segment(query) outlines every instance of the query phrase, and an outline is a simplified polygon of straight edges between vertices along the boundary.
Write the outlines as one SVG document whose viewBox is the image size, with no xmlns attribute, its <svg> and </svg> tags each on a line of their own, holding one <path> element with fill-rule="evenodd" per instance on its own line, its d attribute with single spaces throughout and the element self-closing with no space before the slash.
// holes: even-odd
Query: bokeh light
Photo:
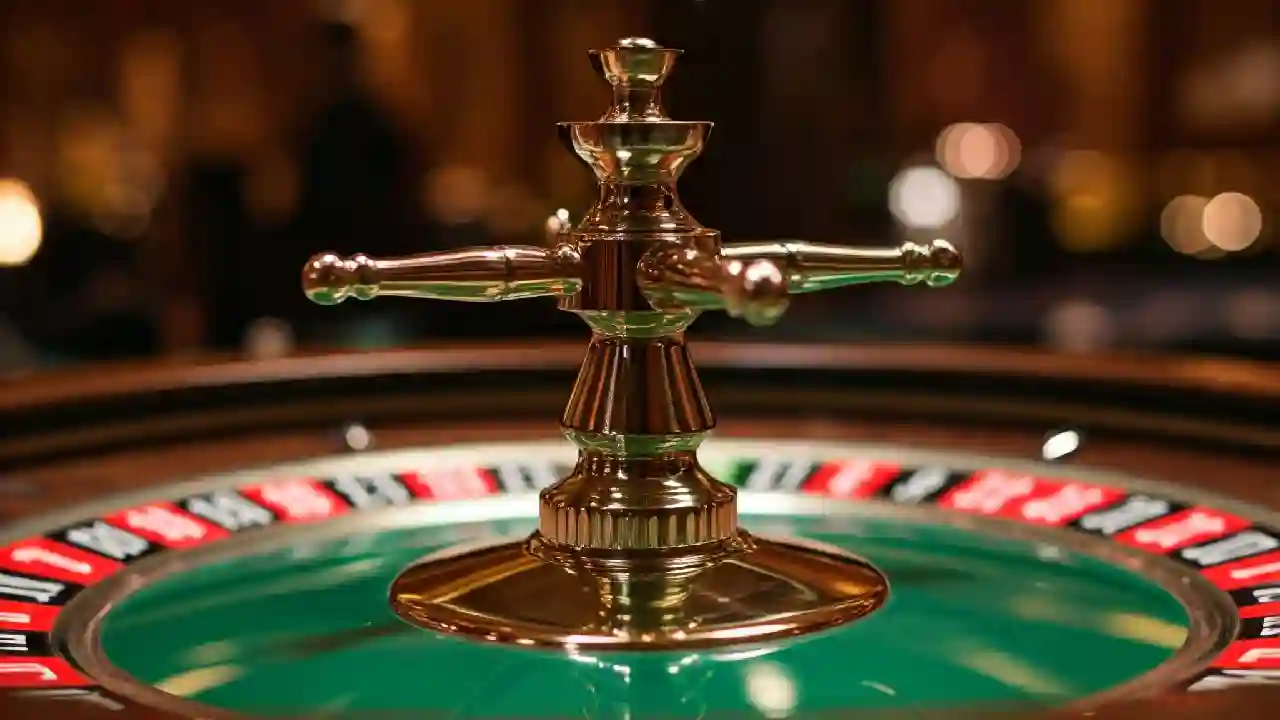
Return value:
<svg viewBox="0 0 1280 720">
<path fill-rule="evenodd" d="M 1262 233 L 1262 212 L 1257 203 L 1250 197 L 1241 193 L 1229 192 L 1217 195 L 1206 204 L 1203 211 L 1203 233 L 1209 242 L 1225 251 L 1234 252 L 1243 250 L 1251 245 Z"/>
<path fill-rule="evenodd" d="M 1095 252 L 1113 249 L 1125 240 L 1136 218 L 1137 198 L 1132 170 L 1114 156 L 1091 150 L 1073 150 L 1063 154 L 1050 176 L 1050 187 L 1057 200 L 1053 210 L 1052 224 L 1063 246 L 1072 252 Z"/>
<path fill-rule="evenodd" d="M 43 224 L 39 204 L 34 193 L 25 183 L 15 179 L 0 179 L 0 266 L 19 266 L 27 264 L 39 249 L 43 235 Z"/>
<path fill-rule="evenodd" d="M 1261 208 L 1253 198 L 1239 192 L 1226 192 L 1210 198 L 1199 195 L 1182 195 L 1174 198 L 1165 206 L 1160 219 L 1161 236 L 1176 252 L 1204 259 L 1212 259 L 1247 249 L 1261 237 L 1263 229 L 1263 216 Z"/>
<path fill-rule="evenodd" d="M 1118 334 L 1115 319 L 1109 311 L 1099 303 L 1086 299 L 1063 300 L 1051 308 L 1045 317 L 1044 326 L 1044 340 L 1048 346 L 1066 353 L 1093 353 L 1108 349 L 1115 344 Z"/>
<path fill-rule="evenodd" d="M 746 695 L 749 701 L 764 718 L 785 718 L 791 716 L 798 704 L 799 696 L 795 681 L 788 670 L 777 663 L 765 662 L 756 662 L 749 665 L 746 672 Z"/>
<path fill-rule="evenodd" d="M 546 239 L 550 242 L 554 242 L 561 234 L 571 229 L 571 217 L 567 208 L 558 208 L 556 212 L 546 218 L 544 230 Z"/>
<path fill-rule="evenodd" d="M 295 340 L 292 328 L 288 323 L 280 319 L 271 317 L 262 317 L 252 322 L 245 332 L 244 347 L 245 354 L 251 359 L 272 359 L 286 356 L 293 351 Z"/>
<path fill-rule="evenodd" d="M 425 206 L 431 214 L 449 224 L 462 224 L 480 219 L 484 213 L 487 197 L 491 189 L 489 180 L 480 168 L 464 165 L 440 167 L 429 174 L 423 187 Z"/>
<path fill-rule="evenodd" d="M 1160 229 L 1162 237 L 1177 252 L 1188 255 L 1195 255 L 1209 249 L 1212 245 L 1204 231 L 1204 212 L 1209 202 L 1208 198 L 1196 195 L 1183 195 L 1174 198 L 1165 207 L 1160 216 Z"/>
<path fill-rule="evenodd" d="M 1047 461 L 1055 461 L 1060 460 L 1076 452 L 1081 444 L 1081 434 L 1075 430 L 1063 430 L 1051 434 L 1046 438 L 1042 446 L 1041 457 Z"/>
<path fill-rule="evenodd" d="M 956 178 L 996 180 L 1006 177 L 1017 167 L 1021 159 L 1021 144 L 1015 133 L 1004 125 L 993 123 L 957 123 L 946 128 L 939 134 L 936 145 L 936 158 L 941 167 Z"/>
<path fill-rule="evenodd" d="M 1234 336 L 1249 340 L 1265 340 L 1276 336 L 1280 331 L 1280 291 L 1258 288 L 1245 288 L 1234 293 L 1227 298 L 1222 316 L 1224 325 Z"/>
<path fill-rule="evenodd" d="M 917 166 L 904 169 L 893 180 L 889 189 L 889 204 L 891 212 L 905 226 L 915 229 L 934 229 L 942 227 L 956 219 L 959 215 L 961 202 L 959 185 L 953 177 L 937 167 Z"/>
</svg>

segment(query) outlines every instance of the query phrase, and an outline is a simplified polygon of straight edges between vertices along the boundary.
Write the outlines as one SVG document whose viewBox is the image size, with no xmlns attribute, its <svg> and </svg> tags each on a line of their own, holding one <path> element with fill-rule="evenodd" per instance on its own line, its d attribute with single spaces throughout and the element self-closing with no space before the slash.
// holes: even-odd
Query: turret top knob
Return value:
<svg viewBox="0 0 1280 720">
<path fill-rule="evenodd" d="M 672 70 L 681 50 L 665 48 L 649 38 L 631 37 L 621 39 L 612 47 L 591 51 L 591 59 L 613 88 L 614 104 L 601 120 L 608 121 L 661 120 L 667 119 L 661 106 L 658 90 Z"/>
<path fill-rule="evenodd" d="M 622 49 L 636 48 L 645 49 L 662 49 L 660 45 L 655 41 L 649 38 L 637 37 L 629 37 L 620 39 L 615 47 Z"/>
</svg>

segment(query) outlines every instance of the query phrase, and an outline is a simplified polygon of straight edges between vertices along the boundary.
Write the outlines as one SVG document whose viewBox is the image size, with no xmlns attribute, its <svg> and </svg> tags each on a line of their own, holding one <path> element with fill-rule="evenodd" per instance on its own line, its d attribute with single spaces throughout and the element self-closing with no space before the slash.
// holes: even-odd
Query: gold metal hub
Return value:
<svg viewBox="0 0 1280 720">
<path fill-rule="evenodd" d="M 560 139 L 597 175 L 599 198 L 576 225 L 554 222 L 546 245 L 475 248 L 390 259 L 320 253 L 303 270 L 304 291 L 322 305 L 384 294 L 463 301 L 491 301 L 550 296 L 592 328 L 592 338 L 561 421 L 565 436 L 580 449 L 572 474 L 541 493 L 538 530 L 526 541 L 424 559 L 395 581 L 390 600 L 398 613 L 410 622 L 433 630 L 519 644 L 642 649 L 745 643 L 809 632 L 862 617 L 883 602 L 888 588 L 883 577 L 863 561 L 838 551 L 791 542 L 755 539 L 739 528 L 736 491 L 704 471 L 696 450 L 715 422 L 683 334 L 700 313 L 718 309 L 757 325 L 771 325 L 785 313 L 790 295 L 877 281 L 943 286 L 960 274 L 961 255 L 945 240 L 880 249 L 789 240 L 724 244 L 718 232 L 703 226 L 682 206 L 676 187 L 680 174 L 702 151 L 712 123 L 671 120 L 662 105 L 661 88 L 680 53 L 643 38 L 628 38 L 591 55 L 612 88 L 612 106 L 596 121 L 560 123 Z"/>
<path fill-rule="evenodd" d="M 637 575 L 576 571 L 558 562 L 547 562 L 529 550 L 529 543 L 515 542 L 425 559 L 402 574 L 391 587 L 392 606 L 404 620 L 424 628 L 488 641 L 547 647 L 577 647 L 587 650 L 652 650 L 717 647 L 774 640 L 832 627 L 867 615 L 883 604 L 889 590 L 885 577 L 867 563 L 836 549 L 755 538 L 742 538 L 746 548 L 711 567 L 689 574 L 659 572 Z"/>
</svg>

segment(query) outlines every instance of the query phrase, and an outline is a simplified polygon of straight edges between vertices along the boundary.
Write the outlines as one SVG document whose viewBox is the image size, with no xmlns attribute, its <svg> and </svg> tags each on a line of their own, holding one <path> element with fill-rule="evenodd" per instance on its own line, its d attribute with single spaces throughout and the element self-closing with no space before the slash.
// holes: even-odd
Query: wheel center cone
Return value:
<svg viewBox="0 0 1280 720">
<path fill-rule="evenodd" d="M 430 556 L 406 569 L 392 584 L 390 602 L 398 616 L 416 626 L 447 634 L 513 645 L 611 650 L 673 650 L 741 645 L 802 635 L 857 620 L 882 606 L 888 595 L 888 579 L 865 560 L 836 548 L 805 542 L 744 536 L 744 548 L 707 567 L 686 573 L 610 573 L 543 560 L 529 542 L 511 542 Z"/>
</svg>

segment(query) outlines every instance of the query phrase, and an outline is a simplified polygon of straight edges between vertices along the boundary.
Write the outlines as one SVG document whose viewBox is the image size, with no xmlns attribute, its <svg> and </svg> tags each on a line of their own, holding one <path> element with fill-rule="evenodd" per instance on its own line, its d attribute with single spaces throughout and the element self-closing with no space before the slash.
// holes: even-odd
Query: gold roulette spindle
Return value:
<svg viewBox="0 0 1280 720">
<path fill-rule="evenodd" d="M 575 226 L 561 230 L 551 245 L 482 247 L 388 259 L 322 253 L 309 260 L 302 273 L 306 295 L 322 304 L 387 295 L 466 301 L 490 301 L 549 296 L 585 321 L 593 333 L 560 425 L 579 451 L 576 466 L 567 477 L 541 492 L 538 528 L 528 539 L 426 557 L 403 572 L 392 585 L 390 603 L 403 620 L 431 630 L 523 645 L 602 649 L 675 649 L 748 643 L 806 633 L 857 619 L 877 609 L 888 595 L 887 580 L 866 562 L 841 550 L 806 542 L 755 537 L 739 526 L 735 489 L 711 476 L 698 462 L 697 447 L 716 423 L 684 339 L 684 331 L 703 311 L 719 309 L 759 326 L 779 320 L 792 294 L 881 281 L 939 286 L 951 283 L 960 273 L 961 257 L 945 240 L 880 249 L 791 241 L 722 243 L 719 233 L 698 223 L 681 204 L 675 185 L 684 168 L 703 151 L 712 123 L 671 120 L 664 111 L 660 91 L 680 52 L 641 38 L 627 38 L 590 56 L 612 87 L 613 103 L 599 120 L 559 124 L 562 140 L 598 177 L 599 199 Z"/>
</svg>

